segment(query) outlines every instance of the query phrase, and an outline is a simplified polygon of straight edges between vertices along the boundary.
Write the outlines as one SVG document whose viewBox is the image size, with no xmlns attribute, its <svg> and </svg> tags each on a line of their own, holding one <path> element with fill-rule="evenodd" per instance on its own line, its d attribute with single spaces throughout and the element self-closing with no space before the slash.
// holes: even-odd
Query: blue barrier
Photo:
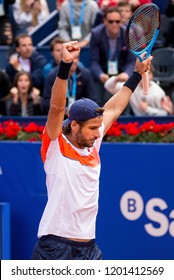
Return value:
<svg viewBox="0 0 174 280">
<path fill-rule="evenodd" d="M 153 144 L 133 143 L 129 144 L 119 143 L 103 143 L 100 152 L 102 165 L 100 183 L 99 213 L 97 220 L 97 241 L 103 252 L 103 259 L 123 259 L 127 260 L 132 259 L 173 259 L 174 244 L 173 240 L 174 236 L 173 218 L 174 204 L 173 161 L 174 155 L 174 144 Z M 0 167 L 1 171 L 0 180 L 0 196 L 2 201 L 8 201 L 11 206 L 11 259 L 30 259 L 33 247 L 36 240 L 38 225 L 47 199 L 45 181 L 45 175 L 40 156 L 40 143 L 9 142 L 0 142 Z"/>
<path fill-rule="evenodd" d="M 149 116 L 143 117 L 129 116 L 123 115 L 118 118 L 118 121 L 121 123 L 137 122 L 141 124 L 142 123 L 147 122 L 151 120 L 154 120 L 155 122 L 160 124 L 165 123 L 174 122 L 174 115 L 172 116 L 154 117 Z M 0 123 L 7 120 L 11 120 L 11 119 L 18 122 L 22 124 L 23 123 L 35 122 L 40 125 L 44 125 L 46 123 L 47 117 L 48 116 L 31 116 L 27 117 L 9 116 L 5 116 L 1 117 L 0 115 Z"/>
<path fill-rule="evenodd" d="M 36 237 L 38 223 L 46 201 L 46 194 L 44 173 L 40 156 L 40 143 L 32 143 L 34 144 L 14 142 L 10 143 L 6 142 L 0 142 L 0 167 L 1 171 L 0 180 L 0 195 L 1 201 L 8 201 L 11 206 L 11 259 L 30 259 L 32 250 Z"/>
<path fill-rule="evenodd" d="M 8 260 L 11 258 L 10 251 L 11 251 L 10 244 L 10 204 L 4 202 L 3 204 L 1 201 L 0 206 L 0 259 L 3 260 Z"/>
<path fill-rule="evenodd" d="M 153 120 L 157 123 L 161 124 L 163 123 L 167 123 L 174 122 L 174 116 L 156 117 L 145 117 L 127 116 L 123 116 L 125 115 L 121 116 L 118 119 L 119 122 L 125 124 L 131 122 L 137 122 L 140 124 Z M 21 124 L 27 124 L 31 122 L 34 122 L 38 124 L 39 125 L 45 125 L 47 118 L 47 116 L 33 116 L 27 117 L 9 116 L 2 116 L 4 117 L 0 117 L 0 123 L 7 120 L 13 120 L 20 123 Z"/>
</svg>

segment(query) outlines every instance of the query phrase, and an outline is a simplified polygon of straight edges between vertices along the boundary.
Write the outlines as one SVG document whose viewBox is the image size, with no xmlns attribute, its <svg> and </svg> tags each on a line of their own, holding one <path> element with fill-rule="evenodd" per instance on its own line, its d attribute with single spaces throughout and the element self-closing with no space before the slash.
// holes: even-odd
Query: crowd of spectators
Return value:
<svg viewBox="0 0 174 280">
<path fill-rule="evenodd" d="M 0 116 L 8 115 L 13 116 L 47 115 L 49 109 L 49 105 L 51 94 L 51 89 L 55 79 L 59 66 L 62 43 L 72 40 L 78 40 L 81 48 L 87 47 L 89 51 L 90 67 L 86 67 L 79 58 L 73 63 L 68 83 L 67 102 L 65 113 L 65 118 L 67 117 L 69 108 L 75 100 L 83 97 L 87 97 L 95 101 L 101 106 L 111 97 L 111 94 L 115 94 L 132 73 L 136 59 L 127 48 L 126 41 L 126 29 L 129 19 L 134 11 L 143 4 L 154 2 L 150 0 L 98 0 L 98 2 L 94 0 L 59 0 L 55 1 L 55 8 L 58 12 L 58 19 L 57 26 L 59 34 L 51 40 L 49 49 L 51 59 L 48 61 L 44 55 L 38 52 L 33 44 L 32 37 L 29 33 L 45 20 L 50 13 L 48 2 L 45 0 L 5 0 L 0 2 L 0 46 L 9 46 L 9 55 L 7 64 L 5 69 L 0 69 Z M 144 97 L 141 82 L 133 94 L 127 107 L 122 114 L 140 116 L 148 115 L 159 116 L 173 115 L 173 106 L 171 98 L 165 92 L 157 83 L 153 81 L 153 71 L 150 71 L 150 92 L 148 97 Z M 174 0 L 169 0 L 165 12 L 166 16 L 170 18 L 170 27 L 167 31 L 166 39 L 164 46 L 174 47 L 174 25 Z"/>
</svg>

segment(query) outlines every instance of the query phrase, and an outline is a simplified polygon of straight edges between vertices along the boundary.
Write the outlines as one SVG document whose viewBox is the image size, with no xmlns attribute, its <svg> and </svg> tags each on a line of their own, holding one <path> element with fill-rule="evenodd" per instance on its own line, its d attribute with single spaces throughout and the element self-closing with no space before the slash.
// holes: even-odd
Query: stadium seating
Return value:
<svg viewBox="0 0 174 280">
<path fill-rule="evenodd" d="M 58 11 L 55 9 L 44 21 L 33 29 L 33 30 L 28 34 L 32 36 L 34 46 L 36 46 L 47 37 L 51 35 L 50 34 L 54 33 L 52 32 L 58 31 Z M 45 44 L 49 45 L 49 40 L 45 40 Z M 57 34 L 58 33 L 55 33 L 55 37 Z"/>
</svg>

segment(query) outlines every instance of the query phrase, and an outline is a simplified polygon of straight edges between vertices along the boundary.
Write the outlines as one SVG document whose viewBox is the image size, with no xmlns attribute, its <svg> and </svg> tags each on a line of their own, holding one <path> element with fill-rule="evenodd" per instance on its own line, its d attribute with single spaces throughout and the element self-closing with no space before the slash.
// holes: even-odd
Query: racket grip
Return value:
<svg viewBox="0 0 174 280">
<path fill-rule="evenodd" d="M 143 91 L 144 95 L 148 95 L 149 91 L 149 75 L 147 70 L 142 76 Z"/>
</svg>

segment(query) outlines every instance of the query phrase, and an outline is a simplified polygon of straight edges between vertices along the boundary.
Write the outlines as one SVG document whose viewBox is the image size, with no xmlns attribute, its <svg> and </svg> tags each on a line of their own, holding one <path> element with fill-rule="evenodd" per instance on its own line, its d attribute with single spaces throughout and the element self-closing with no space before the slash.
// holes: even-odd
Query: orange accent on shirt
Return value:
<svg viewBox="0 0 174 280">
<path fill-rule="evenodd" d="M 60 134 L 58 139 L 60 147 L 60 150 L 63 156 L 72 160 L 79 161 L 80 163 L 80 164 L 92 167 L 94 167 L 100 164 L 100 159 L 97 151 L 95 147 L 93 149 L 91 153 L 87 156 L 83 156 L 79 154 L 76 150 L 74 150 L 70 144 L 66 142 L 67 141 L 63 138 L 62 134 Z M 47 151 L 51 141 L 46 130 L 45 128 L 45 130 L 42 139 L 42 143 L 41 152 L 42 160 L 43 162 L 47 159 L 46 158 Z"/>
<path fill-rule="evenodd" d="M 71 145 L 67 143 L 65 139 L 64 139 L 61 134 L 59 137 L 59 142 L 60 148 L 62 155 L 70 159 L 78 161 L 83 165 L 90 166 L 90 167 L 94 167 L 100 163 L 100 160 L 97 152 L 95 148 L 96 147 L 94 147 L 92 152 L 88 156 L 84 156 L 80 155 L 77 151 L 73 149 Z"/>
<path fill-rule="evenodd" d="M 43 132 L 42 140 L 41 153 L 42 161 L 45 162 L 46 158 L 47 151 L 50 143 L 51 141 L 51 140 L 48 135 L 46 128 L 45 129 Z"/>
</svg>

